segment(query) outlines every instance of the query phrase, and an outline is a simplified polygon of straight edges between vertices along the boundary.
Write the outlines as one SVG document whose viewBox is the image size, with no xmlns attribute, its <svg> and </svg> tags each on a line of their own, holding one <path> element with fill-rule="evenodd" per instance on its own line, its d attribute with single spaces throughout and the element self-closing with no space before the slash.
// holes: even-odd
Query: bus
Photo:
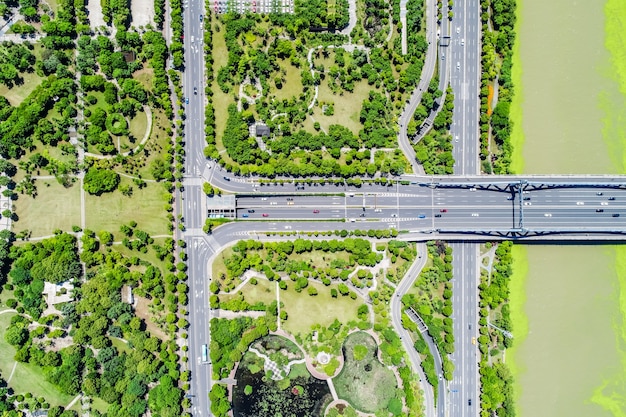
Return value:
<svg viewBox="0 0 626 417">
<path fill-rule="evenodd" d="M 203 344 L 202 347 L 202 362 L 207 362 L 208 360 L 208 349 L 206 344 Z"/>
</svg>

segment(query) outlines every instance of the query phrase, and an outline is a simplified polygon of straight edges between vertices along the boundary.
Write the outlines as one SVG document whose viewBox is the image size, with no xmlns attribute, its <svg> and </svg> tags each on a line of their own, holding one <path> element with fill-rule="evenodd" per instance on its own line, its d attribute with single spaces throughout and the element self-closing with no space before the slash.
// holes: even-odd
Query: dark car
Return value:
<svg viewBox="0 0 626 417">
<path fill-rule="evenodd" d="M 201 14 L 200 13 L 199 18 L 200 22 L 204 21 L 203 20 L 203 15 Z"/>
<path fill-rule="evenodd" d="M 596 212 L 601 213 L 605 211 L 602 209 L 596 209 Z"/>
<path fill-rule="evenodd" d="M 620 214 L 619 213 L 616 213 L 612 214 L 612 217 L 620 217 Z"/>
<path fill-rule="evenodd" d="M 440 214 L 435 214 L 435 217 L 438 218 L 442 217 L 442 215 Z"/>
<path fill-rule="evenodd" d="M 610 197 L 607 199 L 611 201 L 615 200 L 615 197 Z"/>
<path fill-rule="evenodd" d="M 194 87 L 194 95 L 197 95 L 197 87 Z"/>
<path fill-rule="evenodd" d="M 603 192 L 597 192 L 596 195 L 601 196 L 603 195 Z"/>
<path fill-rule="evenodd" d="M 471 406 L 472 404 L 472 400 L 470 399 L 468 399 L 468 406 Z"/>
<path fill-rule="evenodd" d="M 446 213 L 447 211 L 447 209 L 440 209 L 441 214 L 442 213 Z"/>
<path fill-rule="evenodd" d="M 222 177 L 225 179 L 223 180 L 230 181 L 230 178 L 226 176 Z"/>
<path fill-rule="evenodd" d="M 253 209 L 248 209 L 247 212 L 250 213 L 255 213 L 255 210 Z"/>
</svg>

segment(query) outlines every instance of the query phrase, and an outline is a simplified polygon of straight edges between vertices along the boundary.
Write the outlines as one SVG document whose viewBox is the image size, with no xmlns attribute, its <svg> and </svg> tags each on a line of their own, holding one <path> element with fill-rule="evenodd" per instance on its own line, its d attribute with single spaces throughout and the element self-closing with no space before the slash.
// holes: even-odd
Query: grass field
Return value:
<svg viewBox="0 0 626 417">
<path fill-rule="evenodd" d="M 130 120 L 129 128 L 131 136 L 135 138 L 135 143 L 131 143 L 128 147 L 132 148 L 136 147 L 140 143 L 144 136 L 148 125 L 148 121 L 146 113 L 143 111 L 137 113 L 135 117 Z"/>
<path fill-rule="evenodd" d="M 344 365 L 338 376 L 333 379 L 338 397 L 347 401 L 358 410 L 371 413 L 381 409 L 386 410 L 390 400 L 394 397 L 397 383 L 393 372 L 381 364 L 376 357 L 377 345 L 373 337 L 364 332 L 357 332 L 349 335 L 344 344 L 344 350 L 345 360 Z M 356 345 L 366 346 L 367 352 L 362 360 L 356 360 L 353 354 Z"/>
<path fill-rule="evenodd" d="M 120 224 L 128 224 L 132 219 L 138 223 L 137 228 L 153 235 L 170 234 L 167 225 L 165 209 L 166 202 L 163 198 L 165 191 L 160 183 L 148 183 L 142 190 L 134 185 L 130 179 L 122 176 L 120 186 L 131 185 L 134 191 L 131 197 L 124 196 L 118 191 L 97 196 L 86 194 L 86 228 L 96 231 L 106 230 L 112 232 L 118 232 Z"/>
<path fill-rule="evenodd" d="M 222 138 L 227 118 L 227 111 L 228 105 L 234 102 L 231 95 L 223 93 L 216 81 L 215 81 L 212 86 L 213 96 L 213 104 L 215 112 L 216 126 L 216 137 L 217 147 L 219 151 L 223 150 Z M 213 65 L 214 79 L 216 79 L 219 69 L 226 65 L 228 61 L 228 51 L 224 37 L 225 30 L 220 24 L 221 30 L 213 33 L 213 55 L 214 61 Z M 214 18 L 212 21 L 213 25 L 217 24 Z M 227 157 L 225 151 L 221 156 Z"/>
<path fill-rule="evenodd" d="M 66 189 L 54 179 L 49 180 L 34 180 L 37 188 L 37 197 L 33 198 L 27 195 L 20 195 L 18 200 L 14 202 L 15 211 L 19 218 L 13 225 L 13 231 L 30 230 L 32 237 L 51 235 L 55 229 L 69 231 L 74 224 L 80 226 L 81 222 L 80 215 L 80 186 L 78 182 Z"/>
<path fill-rule="evenodd" d="M 154 72 L 152 68 L 146 66 L 142 69 L 138 71 L 133 74 L 133 78 L 141 83 L 147 90 L 151 91 L 153 86 L 153 82 L 152 81 L 154 76 Z"/>
<path fill-rule="evenodd" d="M 301 80 L 300 69 L 295 67 L 287 60 L 279 60 L 278 63 L 282 69 L 284 69 L 286 73 L 283 84 L 281 89 L 276 88 L 273 83 L 272 94 L 277 100 L 288 99 L 292 97 L 298 97 L 303 91 L 303 86 Z M 267 95 L 267 92 L 263 93 Z"/>
<path fill-rule="evenodd" d="M 132 349 L 129 347 L 127 343 L 122 340 L 115 337 L 111 337 L 110 340 L 111 338 L 112 345 L 118 349 L 118 351 L 122 352 L 131 353 Z"/>
<path fill-rule="evenodd" d="M 12 378 L 8 386 L 12 388 L 16 393 L 25 393 L 30 392 L 36 397 L 44 396 L 51 406 L 59 405 L 67 406 L 74 397 L 60 393 L 58 389 L 44 379 L 41 369 L 32 365 L 23 363 L 18 363 Z M 14 347 L 5 341 L 4 334 L 10 323 L 10 319 L 14 314 L 8 313 L 0 315 L 0 370 L 5 380 L 8 379 L 15 363 L 14 356 L 16 351 Z"/>
<path fill-rule="evenodd" d="M 285 304 L 283 309 L 288 313 L 288 320 L 283 323 L 282 327 L 293 334 L 299 333 L 303 334 L 310 333 L 312 325 L 317 324 L 327 327 L 336 319 L 345 324 L 353 320 L 357 320 L 357 310 L 359 305 L 364 301 L 360 299 L 353 300 L 347 296 L 340 296 L 335 299 L 331 297 L 330 292 L 331 288 L 336 288 L 336 284 L 328 287 L 315 282 L 309 281 L 309 287 L 314 287 L 318 290 L 318 295 L 314 296 L 309 295 L 306 288 L 299 293 L 294 290 L 294 283 L 289 281 L 287 291 L 280 291 L 280 301 Z"/>
<path fill-rule="evenodd" d="M 149 139 L 142 150 L 138 152 L 134 158 L 139 160 L 140 164 L 138 171 L 142 178 L 147 179 L 154 179 L 150 169 L 151 164 L 154 160 L 163 158 L 164 148 L 172 141 L 166 130 L 170 123 L 163 111 L 152 108 L 152 127 Z M 138 140 L 139 142 L 143 137 L 143 132 Z"/>
<path fill-rule="evenodd" d="M 38 76 L 35 72 L 30 73 L 20 73 L 20 76 L 23 77 L 23 83 L 19 85 L 15 85 L 11 88 L 9 88 L 3 84 L 0 87 L 0 95 L 6 97 L 12 106 L 18 106 L 41 82 L 42 78 Z"/>
<path fill-rule="evenodd" d="M 244 299 L 250 304 L 254 304 L 260 301 L 268 305 L 276 300 L 276 282 L 271 282 L 265 279 L 257 279 L 257 285 L 252 285 L 248 282 L 241 288 L 244 295 Z M 235 297 L 236 295 L 221 294 L 219 297 L 221 301 L 227 301 Z"/>
<path fill-rule="evenodd" d="M 232 247 L 228 247 L 222 251 L 216 256 L 212 265 L 212 276 L 217 277 L 221 276 L 222 274 L 226 275 L 226 268 L 224 263 L 224 259 L 228 259 L 233 253 Z"/>
<path fill-rule="evenodd" d="M 132 257 L 135 256 L 152 264 L 158 267 L 163 271 L 166 270 L 165 266 L 165 262 L 158 259 L 154 250 L 150 248 L 147 253 L 142 253 L 138 251 L 129 249 L 121 244 L 114 244 L 112 247 L 115 251 L 119 252 L 128 257 Z M 123 239 L 123 235 L 118 230 L 114 230 L 113 233 L 116 241 L 120 241 Z M 163 245 L 166 238 L 154 238 L 154 244 Z"/>
<path fill-rule="evenodd" d="M 110 405 L 103 400 L 97 397 L 91 397 L 91 402 L 92 400 L 91 406 L 91 410 L 95 409 L 101 412 L 101 413 L 105 413 L 107 409 Z"/>
<path fill-rule="evenodd" d="M 362 126 L 359 119 L 363 101 L 368 97 L 369 93 L 372 89 L 365 80 L 363 80 L 355 84 L 353 93 L 343 92 L 343 95 L 333 94 L 329 87 L 327 82 L 322 82 L 319 87 L 317 104 L 314 108 L 314 119 L 319 122 L 322 127 L 327 130 L 331 124 L 337 124 L 345 126 L 357 135 Z M 321 102 L 333 103 L 334 107 L 334 114 L 330 116 L 323 115 Z"/>
</svg>

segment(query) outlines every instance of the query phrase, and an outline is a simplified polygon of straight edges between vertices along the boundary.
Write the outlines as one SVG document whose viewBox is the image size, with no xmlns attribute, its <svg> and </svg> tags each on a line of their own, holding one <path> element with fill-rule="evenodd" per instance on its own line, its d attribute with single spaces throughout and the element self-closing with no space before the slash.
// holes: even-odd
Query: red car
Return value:
<svg viewBox="0 0 626 417">
<path fill-rule="evenodd" d="M 447 211 L 447 209 L 440 209 L 441 214 L 442 213 L 446 213 Z"/>
<path fill-rule="evenodd" d="M 320 211 L 316 209 L 317 210 L 313 210 L 313 213 L 316 214 L 320 212 Z"/>
<path fill-rule="evenodd" d="M 267 213 L 263 213 L 262 216 L 265 217 L 269 217 L 269 214 Z"/>
</svg>

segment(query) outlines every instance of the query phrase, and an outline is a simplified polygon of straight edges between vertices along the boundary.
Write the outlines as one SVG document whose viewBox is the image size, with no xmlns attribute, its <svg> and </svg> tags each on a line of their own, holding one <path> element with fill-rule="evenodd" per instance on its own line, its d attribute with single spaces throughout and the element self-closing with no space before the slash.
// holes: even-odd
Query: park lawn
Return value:
<svg viewBox="0 0 626 417">
<path fill-rule="evenodd" d="M 81 210 L 80 196 L 81 190 L 78 182 L 68 188 L 63 187 L 55 178 L 47 180 L 35 180 L 35 185 L 37 189 L 37 194 L 36 198 L 26 195 L 22 195 L 13 203 L 19 220 L 13 224 L 13 231 L 31 230 L 31 237 L 35 237 L 52 235 L 54 230 L 58 229 L 69 232 L 74 225 L 80 226 L 81 222 L 80 214 Z"/>
<path fill-rule="evenodd" d="M 101 412 L 101 413 L 105 413 L 107 410 L 109 406 L 109 404 L 103 400 L 98 397 L 90 397 L 91 401 L 91 410 L 95 409 Z"/>
<path fill-rule="evenodd" d="M 372 86 L 368 85 L 367 80 L 362 80 L 354 84 L 354 90 L 352 93 L 344 91 L 342 95 L 333 94 L 326 82 L 320 83 L 317 102 L 314 108 L 314 119 L 319 122 L 322 127 L 327 130 L 331 124 L 336 124 L 344 126 L 349 129 L 356 135 L 362 129 L 362 125 L 360 121 L 360 115 L 363 101 L 369 96 L 369 92 L 373 90 Z M 333 103 L 334 107 L 334 114 L 331 116 L 323 115 L 322 110 L 322 103 Z"/>
<path fill-rule="evenodd" d="M 152 126 L 150 134 L 150 139 L 137 152 L 133 158 L 133 165 L 137 167 L 139 175 L 144 179 L 154 179 L 150 168 L 152 163 L 158 159 L 162 159 L 165 153 L 164 149 L 172 142 L 171 138 L 168 134 L 167 130 L 171 123 L 163 111 L 158 109 L 152 108 Z M 143 138 L 143 133 L 137 138 L 136 147 Z"/>
<path fill-rule="evenodd" d="M 133 250 L 126 247 L 120 243 L 114 243 L 111 248 L 127 257 L 131 258 L 136 256 L 138 259 L 144 260 L 157 267 L 163 272 L 167 271 L 165 261 L 159 260 L 154 250 L 150 245 L 147 253 L 143 253 L 139 251 Z M 123 239 L 123 236 L 119 230 L 116 230 L 112 232 L 116 241 Z M 154 238 L 154 244 L 163 245 L 166 238 Z"/>
<path fill-rule="evenodd" d="M 112 344 L 118 351 L 122 352 L 131 353 L 133 350 L 129 347 L 127 343 L 120 339 L 116 337 L 110 337 Z"/>
<path fill-rule="evenodd" d="M 321 251 L 322 250 L 314 250 L 310 252 L 304 252 L 300 254 L 295 253 L 295 252 L 289 255 L 289 259 L 297 261 L 304 261 L 317 268 L 325 268 L 329 267 L 332 260 L 339 259 L 346 261 L 348 261 L 350 254 L 345 251 L 338 251 L 334 253 Z M 261 255 L 262 259 L 265 255 L 264 253 Z"/>
<path fill-rule="evenodd" d="M 14 291 L 12 290 L 8 290 L 3 288 L 1 292 L 0 293 L 0 312 L 9 308 L 6 303 L 7 300 L 12 298 L 16 298 L 14 295 Z"/>
<path fill-rule="evenodd" d="M 214 75 L 217 75 L 217 71 L 228 63 L 228 52 L 227 47 L 225 41 L 225 28 L 216 18 L 212 12 L 211 15 L 212 16 L 211 23 L 211 27 L 218 27 L 220 30 L 214 30 L 212 37 L 213 62 Z"/>
<path fill-rule="evenodd" d="M 232 256 L 233 252 L 232 247 L 229 246 L 220 252 L 214 259 L 212 266 L 212 275 L 214 279 L 218 279 L 222 274 L 226 277 L 227 270 L 225 265 L 224 260 Z"/>
<path fill-rule="evenodd" d="M 344 324 L 357 320 L 357 310 L 359 305 L 363 303 L 362 299 L 353 300 L 348 296 L 343 296 L 339 295 L 337 299 L 332 298 L 330 292 L 332 288 L 338 288 L 334 284 L 327 287 L 325 285 L 309 280 L 308 286 L 317 288 L 318 294 L 314 296 L 308 294 L 308 287 L 304 289 L 298 294 L 294 289 L 295 283 L 288 281 L 288 290 L 279 292 L 280 300 L 284 305 L 283 309 L 288 313 L 288 319 L 282 324 L 282 328 L 294 335 L 299 333 L 304 335 L 311 332 L 311 328 L 315 323 L 327 327 L 337 319 Z"/>
<path fill-rule="evenodd" d="M 34 71 L 30 73 L 27 72 L 18 74 L 23 78 L 23 83 L 19 85 L 15 85 L 11 88 L 8 88 L 5 84 L 0 85 L 0 96 L 7 98 L 11 105 L 15 107 L 19 105 L 35 88 L 41 84 L 42 77 L 39 77 Z"/>
<path fill-rule="evenodd" d="M 129 178 L 121 176 L 120 186 L 129 185 L 133 187 L 133 194 L 129 197 L 123 195 L 118 191 L 103 194 L 99 196 L 90 195 L 86 193 L 85 197 L 86 213 L 86 228 L 96 231 L 106 230 L 113 233 L 119 231 L 120 224 L 128 224 L 133 220 L 137 222 L 137 229 L 142 230 L 151 235 L 168 235 L 172 233 L 168 230 L 165 208 L 166 202 L 164 198 L 165 192 L 163 186 L 159 183 L 148 182 L 144 188 L 140 190 Z"/>
<path fill-rule="evenodd" d="M 152 91 L 153 86 L 153 82 L 154 72 L 152 68 L 148 66 L 144 66 L 141 70 L 136 71 L 132 76 L 135 80 L 139 81 L 146 90 Z"/>
<path fill-rule="evenodd" d="M 12 378 L 8 386 L 14 390 L 16 394 L 30 392 L 36 397 L 43 396 L 51 406 L 59 405 L 66 406 L 71 402 L 73 396 L 63 394 L 53 385 L 45 380 L 41 368 L 25 363 L 18 363 Z M 15 348 L 5 341 L 4 333 L 8 327 L 13 313 L 9 313 L 0 315 L 0 370 L 5 380 L 8 379 L 15 363 L 14 356 L 16 352 Z"/>
<path fill-rule="evenodd" d="M 232 97 L 225 93 L 223 93 L 215 81 L 212 86 L 213 93 L 213 103 L 215 115 L 215 132 L 216 146 L 222 157 L 228 163 L 232 164 L 234 163 L 226 151 L 222 141 L 226 123 L 228 116 L 228 106 L 233 103 Z"/>
<path fill-rule="evenodd" d="M 241 291 L 243 293 L 245 301 L 251 304 L 255 304 L 258 302 L 262 302 L 267 305 L 271 304 L 272 302 L 276 300 L 276 282 L 271 282 L 266 279 L 261 278 L 257 278 L 257 285 L 252 285 L 249 280 L 242 288 Z M 221 302 L 228 301 L 236 296 L 236 294 L 220 294 L 219 297 Z"/>
<path fill-rule="evenodd" d="M 347 401 L 355 408 L 361 411 L 372 413 L 380 409 L 387 410 L 390 400 L 394 398 L 397 387 L 397 383 L 394 373 L 378 361 L 376 354 L 378 347 L 372 336 L 364 332 L 357 332 L 350 335 L 344 343 L 345 360 L 344 365 L 338 376 L 333 379 L 338 397 Z M 356 345 L 366 346 L 367 350 L 365 357 L 360 360 L 355 360 L 353 353 Z"/>
<path fill-rule="evenodd" d="M 130 136 L 134 138 L 134 142 L 129 144 L 129 148 L 133 148 L 139 145 L 146 133 L 146 129 L 148 128 L 148 121 L 147 114 L 143 111 L 136 114 L 130 121 L 129 126 Z"/>
<path fill-rule="evenodd" d="M 92 111 L 97 108 L 101 108 L 105 110 L 109 106 L 106 102 L 104 98 L 104 94 L 103 92 L 95 91 L 90 91 L 85 94 L 85 97 L 90 95 L 95 97 L 97 100 L 96 104 L 91 105 L 87 105 L 86 108 L 88 108 Z"/>
<path fill-rule="evenodd" d="M 298 97 L 303 91 L 303 86 L 301 80 L 300 69 L 294 66 L 287 60 L 279 60 L 278 63 L 281 68 L 285 70 L 286 74 L 284 77 L 284 81 L 280 89 L 276 88 L 272 81 L 272 93 L 276 98 L 278 100 L 289 99 L 293 97 Z M 264 96 L 268 94 L 268 92 L 264 92 Z"/>
</svg>

